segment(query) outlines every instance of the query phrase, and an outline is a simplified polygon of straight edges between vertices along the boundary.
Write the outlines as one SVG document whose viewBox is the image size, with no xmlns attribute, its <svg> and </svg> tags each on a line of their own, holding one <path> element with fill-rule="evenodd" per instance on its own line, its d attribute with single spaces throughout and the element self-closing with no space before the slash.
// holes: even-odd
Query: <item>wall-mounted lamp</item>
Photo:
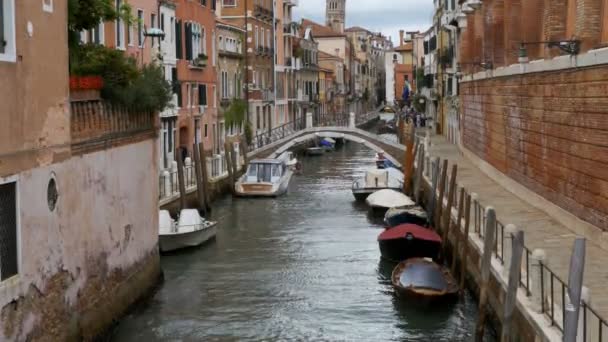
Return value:
<svg viewBox="0 0 608 342">
<path fill-rule="evenodd" d="M 526 45 L 541 45 L 546 44 L 550 48 L 558 47 L 562 51 L 570 55 L 577 55 L 580 51 L 580 40 L 563 40 L 561 41 L 551 41 L 529 42 L 522 42 L 519 49 L 518 58 L 519 63 L 528 63 L 529 60 Z"/>
<path fill-rule="evenodd" d="M 481 0 L 470 0 L 469 2 L 468 0 L 468 5 L 475 10 L 481 8 L 482 4 Z"/>
</svg>

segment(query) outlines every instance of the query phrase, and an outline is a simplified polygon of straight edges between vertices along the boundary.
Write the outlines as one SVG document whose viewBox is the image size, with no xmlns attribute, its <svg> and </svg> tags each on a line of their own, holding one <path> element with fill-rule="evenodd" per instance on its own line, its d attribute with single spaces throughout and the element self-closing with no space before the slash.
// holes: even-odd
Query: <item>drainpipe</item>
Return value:
<svg viewBox="0 0 608 342">
<path fill-rule="evenodd" d="M 269 126 L 272 132 L 272 117 L 276 117 L 277 107 L 276 103 L 277 95 L 277 75 L 276 66 L 279 61 L 276 57 L 277 55 L 277 32 L 276 21 L 277 15 L 276 17 L 277 9 L 277 0 L 273 0 L 273 20 L 272 25 L 273 31 L 272 29 L 273 41 L 273 54 L 272 58 L 273 72 L 273 90 L 274 96 L 273 100 L 275 113 L 271 113 L 271 118 Z"/>
<path fill-rule="evenodd" d="M 247 125 L 251 124 L 250 123 L 249 92 L 249 68 L 248 70 L 249 62 L 249 56 L 248 51 L 249 47 L 248 34 L 248 0 L 245 0 L 245 40 L 243 45 L 245 50 L 244 52 L 245 60 L 245 99 L 247 104 L 246 107 L 246 111 Z"/>
</svg>

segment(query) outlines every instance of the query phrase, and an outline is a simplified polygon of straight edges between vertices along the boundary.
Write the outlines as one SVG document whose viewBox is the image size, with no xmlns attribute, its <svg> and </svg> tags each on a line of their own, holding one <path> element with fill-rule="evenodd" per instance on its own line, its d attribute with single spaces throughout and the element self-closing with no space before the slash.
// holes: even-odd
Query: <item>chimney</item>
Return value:
<svg viewBox="0 0 608 342">
<path fill-rule="evenodd" d="M 340 50 L 341 49 L 337 48 L 335 50 L 335 55 L 338 56 L 340 55 Z"/>
<path fill-rule="evenodd" d="M 404 30 L 400 30 L 399 33 L 400 37 L 399 46 L 403 45 L 404 41 L 404 32 L 405 32 Z"/>
</svg>

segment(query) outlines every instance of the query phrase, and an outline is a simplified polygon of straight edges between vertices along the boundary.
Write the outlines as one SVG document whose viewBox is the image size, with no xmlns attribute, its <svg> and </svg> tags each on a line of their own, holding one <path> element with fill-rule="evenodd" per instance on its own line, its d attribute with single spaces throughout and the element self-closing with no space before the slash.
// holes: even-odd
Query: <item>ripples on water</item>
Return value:
<svg viewBox="0 0 608 342">
<path fill-rule="evenodd" d="M 365 206 L 354 202 L 350 189 L 353 179 L 373 165 L 374 153 L 354 143 L 349 143 L 339 151 L 320 157 L 303 158 L 304 174 L 294 178 L 288 195 L 277 199 L 234 199 L 227 197 L 214 204 L 213 219 L 220 222 L 217 240 L 200 248 L 161 258 L 166 281 L 150 301 L 122 321 L 113 337 L 115 341 L 426 341 L 471 341 L 476 314 L 475 302 L 468 295 L 456 305 L 438 308 L 418 308 L 397 298 L 389 280 L 393 265 L 381 262 L 376 239 L 382 227 L 375 219 L 367 216 Z"/>
</svg>

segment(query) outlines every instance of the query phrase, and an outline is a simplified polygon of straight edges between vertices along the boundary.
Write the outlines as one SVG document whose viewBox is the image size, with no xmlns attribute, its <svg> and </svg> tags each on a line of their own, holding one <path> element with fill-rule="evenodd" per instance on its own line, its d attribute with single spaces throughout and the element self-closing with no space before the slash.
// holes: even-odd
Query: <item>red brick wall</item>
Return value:
<svg viewBox="0 0 608 342">
<path fill-rule="evenodd" d="M 608 96 L 608 66 L 513 76 L 462 83 L 461 88 L 463 118 L 462 138 L 465 147 L 508 176 L 580 218 L 608 231 Z"/>
</svg>

